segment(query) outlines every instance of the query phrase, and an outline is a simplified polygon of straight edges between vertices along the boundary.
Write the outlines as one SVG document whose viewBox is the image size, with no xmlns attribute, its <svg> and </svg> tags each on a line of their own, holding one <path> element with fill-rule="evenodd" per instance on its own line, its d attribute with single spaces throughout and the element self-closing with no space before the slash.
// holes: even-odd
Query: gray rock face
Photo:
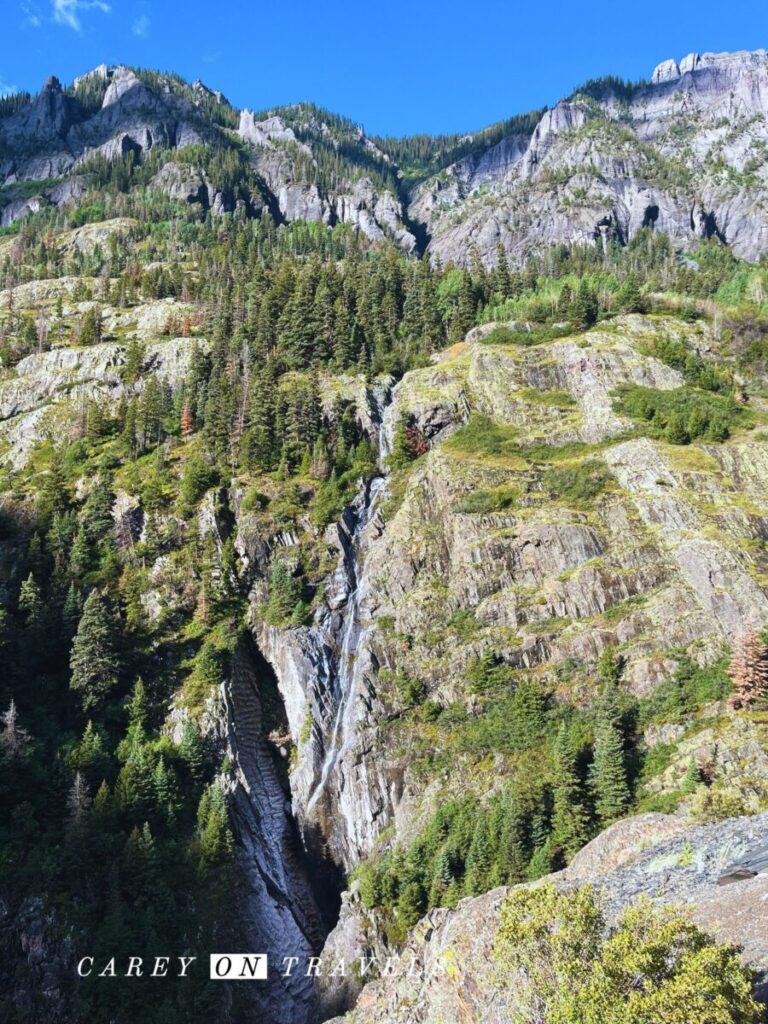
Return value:
<svg viewBox="0 0 768 1024">
<path fill-rule="evenodd" d="M 97 77 L 104 80 L 106 87 L 100 111 L 84 119 L 78 101 L 65 94 L 57 79 L 50 78 L 39 96 L 0 123 L 0 140 L 3 144 L 0 160 L 0 180 L 6 182 L 24 179 L 40 180 L 60 177 L 69 173 L 95 152 L 100 152 L 110 159 L 130 151 L 141 152 L 157 146 L 176 148 L 213 138 L 213 129 L 205 125 L 194 105 L 179 96 L 150 89 L 133 71 L 124 67 L 109 68 L 102 66 L 80 79 Z"/>
<path fill-rule="evenodd" d="M 742 960 L 758 973 L 758 995 L 765 997 L 764 981 L 768 967 L 768 933 L 762 908 L 768 895 L 764 838 L 768 815 L 733 819 L 718 824 L 690 827 L 681 819 L 658 814 L 647 814 L 612 825 L 576 856 L 567 870 L 548 879 L 560 886 L 591 884 L 600 892 L 608 921 L 615 919 L 625 907 L 642 895 L 658 903 L 684 907 L 694 921 L 721 941 L 742 946 Z M 441 908 L 430 912 L 415 928 L 400 958 L 400 968 L 365 987 L 352 1014 L 346 1020 L 354 1024 L 438 1024 L 449 1020 L 507 1024 L 510 1009 L 494 975 L 491 955 L 503 900 L 510 890 L 499 889 L 477 898 L 463 900 L 453 912 Z M 752 875 L 721 885 L 724 875 L 740 864 L 752 865 Z"/>
<path fill-rule="evenodd" d="M 479 177 L 471 163 L 460 162 L 418 188 L 409 210 L 412 219 L 423 222 L 431 238 L 430 249 L 436 259 L 467 264 L 473 247 L 487 264 L 493 264 L 498 242 L 519 262 L 531 251 L 556 242 L 591 244 L 611 235 L 625 241 L 646 225 L 669 233 L 683 246 L 714 234 L 725 239 L 741 257 L 756 261 L 768 245 L 768 217 L 764 209 L 768 172 L 762 150 L 768 135 L 765 113 L 768 96 L 768 58 L 763 50 L 750 53 L 688 55 L 680 64 L 667 60 L 656 68 L 649 85 L 636 91 L 626 104 L 609 93 L 599 101 L 578 95 L 546 112 L 524 148 L 505 139 L 509 159 Z"/>
<path fill-rule="evenodd" d="M 376 708 L 375 675 L 378 664 L 372 645 L 376 598 L 371 575 L 365 569 L 364 552 L 383 527 L 375 512 L 386 481 L 379 477 L 363 488 L 356 503 L 347 511 L 338 529 L 339 566 L 326 587 L 326 604 L 310 627 L 288 633 L 261 627 L 258 634 L 261 649 L 274 668 L 285 702 L 291 734 L 306 737 L 299 744 L 299 763 L 291 778 L 295 811 L 305 833 L 320 844 L 335 862 L 350 870 L 371 848 L 378 834 L 391 819 L 399 793 L 400 774 L 388 771 L 386 751 L 375 742 Z"/>
<path fill-rule="evenodd" d="M 499 243 L 518 264 L 531 252 L 555 244 L 604 244 L 613 237 L 624 243 L 645 226 L 669 233 L 681 247 L 711 236 L 722 238 L 743 258 L 756 261 L 768 248 L 767 159 L 768 55 L 758 52 L 690 54 L 679 62 L 667 59 L 654 70 L 649 83 L 620 98 L 608 90 L 599 98 L 577 94 L 546 111 L 530 136 L 513 134 L 467 156 L 412 189 L 374 185 L 365 170 L 368 156 L 386 164 L 389 158 L 359 129 L 349 134 L 351 170 L 323 189 L 305 171 L 339 141 L 314 107 L 259 117 L 248 109 L 241 111 L 238 131 L 261 182 L 248 212 L 257 215 L 265 205 L 276 220 L 350 224 L 374 240 L 389 239 L 408 252 L 425 243 L 436 261 L 468 264 L 475 251 L 488 266 L 494 263 Z M 5 226 L 49 203 L 60 204 L 78 195 L 67 179 L 95 152 L 112 159 L 129 151 L 139 154 L 158 146 L 172 149 L 211 140 L 221 131 L 189 97 L 153 88 L 128 68 L 101 66 L 83 77 L 104 82 L 102 109 L 85 118 L 77 100 L 64 92 L 57 79 L 50 79 L 38 97 L 0 123 L 0 181 L 10 187 L 24 180 L 66 179 L 35 194 L 6 192 L 0 215 Z M 235 210 L 237 203 L 195 169 L 170 164 L 161 169 L 152 184 L 173 197 L 220 213 Z M 196 82 L 192 93 L 208 98 L 220 96 Z"/>
<path fill-rule="evenodd" d="M 68 1024 L 75 1019 L 74 968 L 74 953 L 70 937 L 63 933 L 55 914 L 39 896 L 28 896 L 15 911 L 0 897 L 0 1011 L 5 1019 L 20 1019 L 51 1024 Z"/>
<path fill-rule="evenodd" d="M 16 365 L 14 375 L 0 380 L 0 441 L 9 445 L 1 456 L 17 467 L 23 465 L 37 442 L 62 430 L 72 433 L 72 410 L 78 402 L 96 400 L 108 407 L 117 402 L 126 391 L 121 370 L 125 364 L 126 346 L 115 343 L 103 343 L 86 348 L 59 348 L 26 356 Z M 204 350 L 208 345 L 204 339 L 179 338 L 148 342 L 145 349 L 144 378 L 136 387 L 140 390 L 146 383 L 146 374 L 153 373 L 173 390 L 180 386 L 188 370 L 195 343 Z M 145 306 L 134 329 L 139 338 L 152 336 L 156 321 L 164 319 L 172 304 L 162 301 Z"/>
</svg>

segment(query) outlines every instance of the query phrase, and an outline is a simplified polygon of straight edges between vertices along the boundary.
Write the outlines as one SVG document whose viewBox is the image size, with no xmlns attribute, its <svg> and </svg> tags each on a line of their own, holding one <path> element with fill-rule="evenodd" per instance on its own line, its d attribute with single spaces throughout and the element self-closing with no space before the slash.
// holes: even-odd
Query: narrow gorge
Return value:
<svg viewBox="0 0 768 1024">
<path fill-rule="evenodd" d="M 759 50 L 663 62 L 646 81 L 590 80 L 557 103 L 465 135 L 383 138 L 308 102 L 252 113 L 205 85 L 171 74 L 106 63 L 66 84 L 51 76 L 37 95 L 0 95 L 0 987 L 0 1019 L 11 1024 L 325 1024 L 506 1024 L 513 1012 L 532 1021 L 528 913 L 552 927 L 575 906 L 595 922 L 594 963 L 616 937 L 633 951 L 656 929 L 683 937 L 663 949 L 682 1015 L 705 979 L 722 1024 L 758 1024 L 768 971 L 768 933 L 760 915 L 768 867 L 763 840 L 768 790 L 768 53 Z M 267 953 L 266 981 L 211 978 L 210 954 Z M 143 958 L 193 958 L 189 973 L 163 982 L 107 966 Z M 589 1005 L 590 977 L 565 986 Z M 642 998 L 666 982 L 643 973 Z M 414 956 L 413 973 L 384 969 Z"/>
</svg>

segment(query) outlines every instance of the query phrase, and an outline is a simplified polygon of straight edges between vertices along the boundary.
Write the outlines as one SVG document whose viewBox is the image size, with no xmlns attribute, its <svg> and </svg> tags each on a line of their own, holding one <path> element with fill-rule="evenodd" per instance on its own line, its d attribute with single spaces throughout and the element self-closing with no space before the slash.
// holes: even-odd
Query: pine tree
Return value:
<svg viewBox="0 0 768 1024">
<path fill-rule="evenodd" d="M 607 718 L 597 723 L 593 762 L 590 768 L 590 783 L 594 796 L 596 812 L 600 821 L 604 825 L 618 818 L 624 814 L 629 804 L 630 798 L 625 761 L 623 738 L 619 728 Z"/>
<path fill-rule="evenodd" d="M 596 296 L 590 287 L 586 278 L 582 278 L 573 301 L 571 318 L 575 324 L 583 329 L 589 328 L 597 322 L 598 314 L 598 304 Z"/>
<path fill-rule="evenodd" d="M 765 645 L 759 633 L 753 629 L 749 629 L 737 638 L 728 671 L 729 676 L 733 684 L 733 693 L 730 699 L 730 705 L 734 708 L 745 708 L 751 706 L 768 691 L 768 658 Z"/>
<path fill-rule="evenodd" d="M 128 343 L 125 353 L 125 360 L 122 372 L 123 379 L 130 384 L 134 383 L 139 379 L 145 358 L 145 347 L 138 339 L 131 339 Z"/>
<path fill-rule="evenodd" d="M 695 792 L 701 782 L 701 773 L 695 757 L 691 755 L 685 775 L 681 784 L 681 790 L 684 794 L 689 795 Z"/>
<path fill-rule="evenodd" d="M 83 706 L 86 710 L 100 705 L 108 694 L 119 684 L 120 660 L 118 650 L 118 631 L 114 612 L 108 600 L 97 590 L 93 590 L 87 598 L 72 646 L 70 661 L 70 687 L 80 692 Z"/>
<path fill-rule="evenodd" d="M 180 803 L 178 787 L 173 769 L 166 764 L 161 754 L 156 764 L 153 776 L 154 795 L 156 804 L 162 815 L 164 821 L 168 824 L 172 824 L 180 807 Z"/>
<path fill-rule="evenodd" d="M 508 731 L 510 744 L 514 749 L 523 750 L 534 746 L 542 737 L 544 730 L 544 719 L 546 708 L 546 696 L 540 685 L 534 680 L 525 676 L 517 687 L 511 699 Z"/>
<path fill-rule="evenodd" d="M 148 760 L 146 748 L 141 744 L 132 748 L 119 774 L 116 786 L 116 796 L 120 807 L 130 815 L 131 820 L 138 822 L 146 820 L 154 804 L 154 786 L 153 769 Z"/>
<path fill-rule="evenodd" d="M 45 628 L 45 607 L 40 588 L 31 572 L 26 580 L 22 582 L 19 595 L 18 607 L 24 618 L 26 629 L 31 636 L 39 640 Z"/>
<path fill-rule="evenodd" d="M 212 865 L 228 859 L 232 852 L 233 842 L 226 799 L 223 791 L 219 785 L 214 784 L 206 789 L 201 798 L 198 810 L 198 833 L 202 866 Z"/>
<path fill-rule="evenodd" d="M 511 283 L 507 258 L 506 251 L 502 243 L 498 242 L 496 248 L 496 266 L 491 276 L 493 291 L 505 299 L 511 296 Z"/>
<path fill-rule="evenodd" d="M 560 848 L 567 862 L 586 843 L 589 833 L 589 817 L 585 806 L 581 782 L 578 775 L 575 756 L 566 724 L 562 722 L 554 746 L 552 841 L 555 847 Z"/>
<path fill-rule="evenodd" d="M 664 435 L 667 442 L 671 444 L 680 445 L 684 445 L 689 443 L 691 439 L 689 434 L 685 417 L 680 413 L 674 412 L 669 417 Z"/>
<path fill-rule="evenodd" d="M 52 519 L 56 513 L 65 513 L 70 503 L 66 480 L 63 453 L 60 448 L 54 448 L 48 472 L 44 475 L 39 494 L 38 511 L 43 520 Z"/>
<path fill-rule="evenodd" d="M 105 750 L 101 737 L 90 719 L 85 729 L 80 743 L 67 758 L 67 765 L 82 774 L 86 782 L 92 787 L 96 787 L 106 774 L 109 764 L 109 758 Z"/>
<path fill-rule="evenodd" d="M 91 542 L 98 542 L 113 528 L 114 524 L 112 509 L 115 502 L 115 497 L 110 477 L 102 472 L 97 478 L 87 498 L 80 515 L 81 527 Z"/>
<path fill-rule="evenodd" d="M 206 763 L 205 749 L 202 738 L 196 726 L 190 719 L 184 723 L 180 748 L 180 755 L 187 766 L 191 777 L 195 783 L 200 783 L 205 773 Z"/>
<path fill-rule="evenodd" d="M 100 343 L 102 338 L 102 320 L 101 311 L 92 305 L 86 312 L 80 327 L 78 340 L 80 345 L 84 346 L 88 346 Z"/>
<path fill-rule="evenodd" d="M 455 313 L 451 323 L 451 336 L 454 341 L 462 341 L 471 328 L 475 325 L 477 305 L 472 279 L 469 273 L 463 271 L 458 296 L 458 301 Z"/>
<path fill-rule="evenodd" d="M 477 819 L 466 861 L 465 891 L 467 895 L 477 895 L 485 891 L 488 887 L 487 883 L 492 864 L 492 844 L 488 818 L 486 814 L 481 812 Z"/>
</svg>

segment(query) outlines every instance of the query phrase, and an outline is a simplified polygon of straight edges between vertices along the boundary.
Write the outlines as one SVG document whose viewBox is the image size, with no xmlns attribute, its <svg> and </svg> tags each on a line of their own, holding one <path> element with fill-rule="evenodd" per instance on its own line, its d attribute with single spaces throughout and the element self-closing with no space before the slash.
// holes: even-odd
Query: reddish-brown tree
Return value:
<svg viewBox="0 0 768 1024">
<path fill-rule="evenodd" d="M 765 645 L 759 633 L 753 629 L 749 629 L 736 640 L 728 672 L 733 684 L 734 691 L 730 699 L 730 705 L 735 708 L 749 707 L 768 690 L 768 659 Z"/>
<path fill-rule="evenodd" d="M 193 431 L 193 419 L 191 410 L 189 406 L 185 404 L 181 413 L 180 424 L 180 428 L 182 436 L 185 437 L 189 436 Z"/>
</svg>

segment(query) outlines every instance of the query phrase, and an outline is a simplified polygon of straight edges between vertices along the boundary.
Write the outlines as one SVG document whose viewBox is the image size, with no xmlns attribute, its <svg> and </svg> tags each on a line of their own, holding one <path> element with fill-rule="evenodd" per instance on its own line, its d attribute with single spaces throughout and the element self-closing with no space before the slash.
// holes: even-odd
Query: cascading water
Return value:
<svg viewBox="0 0 768 1024">
<path fill-rule="evenodd" d="M 388 386 L 371 396 L 370 423 L 376 430 L 379 449 L 378 473 L 364 482 L 331 536 L 340 552 L 336 569 L 326 583 L 325 602 L 310 626 L 294 630 L 279 629 L 254 621 L 254 637 L 276 685 L 299 756 L 291 777 L 292 794 L 280 785 L 263 732 L 260 710 L 261 687 L 240 674 L 225 691 L 228 745 L 237 769 L 233 808 L 245 886 L 242 893 L 247 939 L 278 964 L 283 956 L 317 954 L 339 908 L 323 904 L 323 888 L 340 894 L 344 870 L 354 865 L 383 819 L 385 784 L 378 779 L 376 765 L 368 766 L 356 750 L 378 667 L 370 649 L 376 604 L 375 586 L 366 570 L 366 555 L 383 528 L 379 510 L 388 485 L 387 456 L 391 450 L 393 430 L 392 391 Z M 312 978 L 287 979 L 273 977 L 259 1007 L 270 1012 L 276 1024 L 310 1024 L 315 1018 L 315 993 Z M 312 723 L 309 736 L 302 738 L 307 720 Z M 300 829 L 305 850 L 297 841 Z"/>
<path fill-rule="evenodd" d="M 378 446 L 378 474 L 364 483 L 339 526 L 340 560 L 328 587 L 335 597 L 310 630 L 315 649 L 328 653 L 317 672 L 312 691 L 319 718 L 315 741 L 314 769 L 305 789 L 299 815 L 304 823 L 319 828 L 335 861 L 349 870 L 366 845 L 371 816 L 379 813 L 385 800 L 380 794 L 387 787 L 355 752 L 373 692 L 377 667 L 369 643 L 375 628 L 374 614 L 377 603 L 374 583 L 366 569 L 367 552 L 385 527 L 378 512 L 389 485 L 387 458 L 392 448 L 395 407 L 393 400 L 396 389 L 386 388 L 372 396 L 371 418 L 376 427 Z M 378 791 L 373 799 L 377 806 L 375 811 L 355 799 L 364 792 Z"/>
<path fill-rule="evenodd" d="M 357 567 L 366 539 L 366 532 L 375 515 L 379 498 L 386 486 L 387 476 L 377 476 L 363 485 L 364 500 L 350 540 L 350 589 L 346 606 L 335 680 L 335 692 L 336 712 L 319 779 L 307 803 L 308 815 L 321 796 L 330 774 L 344 751 L 349 732 L 347 725 L 353 705 L 356 679 L 357 651 L 373 627 L 372 623 L 362 623 L 361 618 L 361 609 L 366 593 L 366 588 L 358 577 Z"/>
</svg>

